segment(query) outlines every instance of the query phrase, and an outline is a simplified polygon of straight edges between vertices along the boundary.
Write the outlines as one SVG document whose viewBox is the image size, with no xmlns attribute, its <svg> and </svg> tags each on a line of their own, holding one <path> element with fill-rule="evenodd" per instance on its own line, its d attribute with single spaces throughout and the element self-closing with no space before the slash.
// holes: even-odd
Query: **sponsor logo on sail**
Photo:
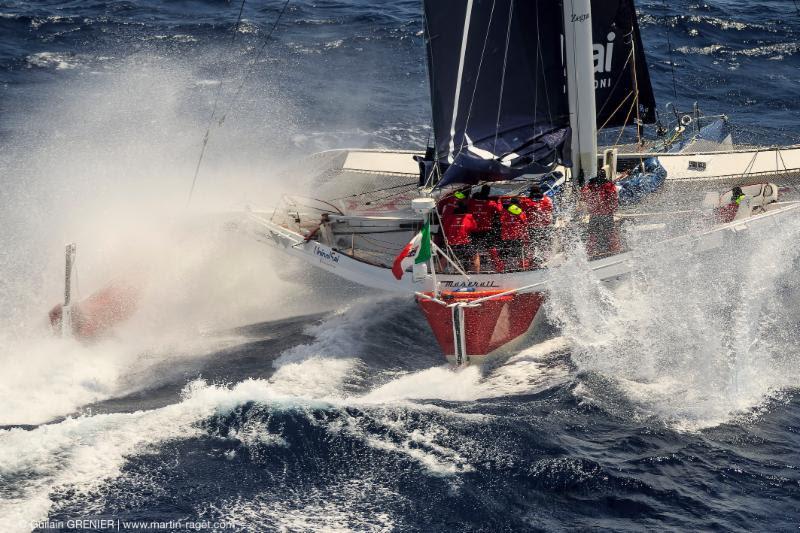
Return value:
<svg viewBox="0 0 800 533">
<path fill-rule="evenodd" d="M 611 76 L 606 76 L 602 77 L 597 75 L 607 74 L 611 75 L 614 50 L 614 42 L 617 35 L 613 32 L 609 32 L 607 36 L 607 43 L 593 44 L 593 54 L 595 78 L 595 88 L 611 88 Z"/>
</svg>

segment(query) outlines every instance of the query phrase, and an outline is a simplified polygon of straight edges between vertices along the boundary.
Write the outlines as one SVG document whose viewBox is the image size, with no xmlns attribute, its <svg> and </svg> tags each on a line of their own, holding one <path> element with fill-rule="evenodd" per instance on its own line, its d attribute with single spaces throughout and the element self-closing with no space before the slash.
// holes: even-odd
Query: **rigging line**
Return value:
<svg viewBox="0 0 800 533">
<path fill-rule="evenodd" d="M 634 107 L 636 107 L 636 100 L 634 99 L 626 117 L 624 123 L 623 127 L 620 129 L 620 133 L 614 145 L 615 146 L 619 146 L 619 143 L 625 131 L 625 125 L 627 125 L 632 114 Z"/>
<path fill-rule="evenodd" d="M 239 30 L 246 1 L 247 0 L 242 0 L 239 12 L 236 23 L 234 27 L 232 38 L 231 40 L 231 44 L 234 44 L 236 36 Z"/>
<path fill-rule="evenodd" d="M 537 18 L 536 22 L 537 40 L 537 53 L 538 59 L 536 69 L 537 74 L 536 75 L 538 80 L 538 74 L 540 65 L 544 65 L 544 59 L 542 49 L 539 14 L 539 4 L 537 1 L 536 8 L 536 14 Z M 543 85 L 547 111 L 551 129 L 553 128 L 554 122 L 552 114 L 552 107 L 549 92 L 549 85 L 545 79 Z M 535 112 L 534 119 L 538 113 L 538 86 L 537 84 L 536 95 Z M 543 73 L 543 78 L 546 76 Z"/>
<path fill-rule="evenodd" d="M 743 178 L 747 178 L 748 175 L 751 174 L 752 170 L 754 167 L 757 158 L 760 152 L 760 149 L 756 149 L 752 159 L 751 159 L 742 175 Z"/>
<path fill-rule="evenodd" d="M 223 82 L 220 82 L 215 99 L 209 123 L 202 142 L 201 150 L 195 170 L 190 190 L 187 201 L 187 208 L 191 203 L 200 169 L 206 152 L 211 131 L 214 125 L 223 86 Z M 291 0 L 285 0 L 282 8 L 265 38 L 256 56 L 249 66 L 255 65 L 260 58 L 269 43 L 274 32 L 286 11 Z M 244 74 L 242 81 L 234 94 L 227 111 L 223 113 L 217 124 L 221 126 L 228 113 L 235 103 L 253 71 L 251 69 Z M 246 0 L 243 0 L 234 30 L 234 41 L 240 24 L 243 11 Z"/>
<path fill-rule="evenodd" d="M 426 45 L 426 50 L 430 59 L 429 80 L 430 87 L 429 88 L 431 95 L 435 94 L 435 89 L 436 85 L 435 80 L 435 67 L 432 38 L 427 14 L 427 10 L 423 8 L 423 21 L 425 29 L 424 31 L 425 35 L 423 39 Z M 432 134 L 435 130 L 435 111 L 431 108 L 431 130 L 429 133 L 429 141 Z M 434 136 L 434 156 L 437 163 L 439 158 L 437 140 Z"/>
<path fill-rule="evenodd" d="M 671 34 L 671 30 L 669 22 L 669 18 L 665 13 L 665 23 L 667 31 L 666 34 L 669 53 L 669 58 L 671 69 L 671 73 L 674 97 L 677 101 L 678 97 L 677 84 L 676 78 L 674 57 L 670 34 Z M 663 0 L 663 6 L 666 12 L 668 8 L 667 4 L 667 0 Z"/>
<path fill-rule="evenodd" d="M 544 56 L 542 53 L 542 34 L 540 30 L 539 19 L 539 4 L 537 1 L 536 6 L 536 53 L 537 57 L 536 66 L 536 76 L 534 79 L 538 81 L 539 77 L 539 67 L 544 65 Z M 542 73 L 542 87 L 544 87 L 544 97 L 547 102 L 547 117 L 550 121 L 550 129 L 553 129 L 553 110 L 550 101 L 550 88 L 545 77 L 545 73 Z M 533 119 L 534 121 L 534 132 L 536 129 L 536 118 L 539 112 L 539 90 L 537 85 L 536 90 L 536 99 L 534 105 Z M 562 58 L 564 53 L 562 48 Z"/>
<path fill-rule="evenodd" d="M 451 162 L 454 160 L 456 124 L 458 113 L 458 108 L 460 101 L 464 66 L 470 28 L 473 5 L 473 0 L 467 0 L 466 10 L 460 52 L 458 71 L 457 75 L 450 130 L 450 135 L 448 161 Z"/>
<path fill-rule="evenodd" d="M 634 95 L 633 91 L 629 92 L 612 113 L 602 126 L 599 127 L 598 130 L 602 130 L 607 126 L 610 121 L 622 107 L 627 101 L 630 97 Z"/>
<path fill-rule="evenodd" d="M 393 192 L 387 195 L 375 198 L 364 202 L 364 205 L 371 205 L 377 202 L 391 198 L 397 197 L 409 193 L 413 191 L 410 187 L 409 190 Z M 417 185 L 416 181 L 413 185 Z"/>
<path fill-rule="evenodd" d="M 510 40 L 511 27 L 513 19 L 514 9 L 514 0 L 511 0 L 510 4 L 505 47 L 501 80 L 500 91 L 496 121 L 496 128 L 492 153 L 496 152 L 496 147 L 499 134 L 500 122 L 500 118 L 502 111 L 502 106 L 504 91 Z"/>
<path fill-rule="evenodd" d="M 636 126 L 638 146 L 643 147 L 643 141 L 641 136 L 642 128 L 640 109 L 639 89 L 638 85 L 637 64 L 635 55 L 636 51 L 636 41 L 635 36 L 632 31 L 631 36 L 631 54 L 633 55 L 632 68 L 634 87 L 635 97 L 634 97 L 636 112 Z M 644 167 L 644 161 L 640 155 L 640 162 Z"/>
<path fill-rule="evenodd" d="M 271 42 L 272 36 L 287 10 L 291 0 L 285 0 L 281 10 L 264 39 L 261 46 L 256 55 L 247 67 L 253 67 L 260 59 L 269 43 Z M 250 77 L 253 73 L 252 69 L 249 69 L 245 74 L 242 81 L 239 85 L 236 92 L 233 97 L 226 113 L 223 114 L 220 120 L 220 125 L 225 119 L 227 114 L 237 100 Z"/>
<path fill-rule="evenodd" d="M 217 114 L 224 84 L 220 81 L 216 91 L 211 113 L 206 131 L 203 138 L 202 145 L 200 153 L 193 177 L 192 185 L 190 191 L 187 202 L 187 208 L 191 201 L 196 182 L 208 143 L 211 128 L 213 127 L 214 120 Z M 243 13 L 246 0 L 242 0 L 236 22 L 233 28 L 231 44 L 234 44 Z"/>
<path fill-rule="evenodd" d="M 625 100 L 623 100 L 606 121 L 598 130 L 603 129 L 607 126 L 616 113 L 621 107 Z M 624 76 L 620 75 L 617 79 L 609 94 L 615 94 L 617 88 L 621 82 Z M 633 56 L 632 50 L 628 56 L 625 63 L 622 68 L 620 72 L 624 72 L 627 68 Z M 602 115 L 602 114 L 611 99 L 607 99 L 603 104 L 599 111 L 597 112 L 598 116 Z M 629 96 L 634 93 L 630 92 Z"/>
<path fill-rule="evenodd" d="M 486 33 L 482 49 L 479 63 L 468 110 L 464 128 L 464 132 L 459 149 L 459 154 L 463 149 L 463 147 L 466 140 L 469 123 L 479 82 L 489 36 L 492 26 L 493 16 L 496 4 L 496 0 L 493 0 L 492 7 L 490 11 L 490 15 L 488 21 Z"/>
<path fill-rule="evenodd" d="M 439 230 L 441 231 L 441 236 L 445 245 L 445 250 L 443 250 L 444 254 L 448 256 L 458 267 L 465 271 L 462 264 L 460 260 L 454 252 L 443 230 Z M 442 216 L 439 212 L 438 204 L 435 208 L 436 217 L 439 221 L 439 227 L 443 229 L 443 221 Z"/>
</svg>

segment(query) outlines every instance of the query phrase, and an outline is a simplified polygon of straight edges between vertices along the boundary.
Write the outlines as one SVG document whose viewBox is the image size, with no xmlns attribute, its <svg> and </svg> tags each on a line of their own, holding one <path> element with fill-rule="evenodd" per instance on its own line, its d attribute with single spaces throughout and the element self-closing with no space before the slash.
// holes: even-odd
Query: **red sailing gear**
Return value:
<svg viewBox="0 0 800 533">
<path fill-rule="evenodd" d="M 618 193 L 616 187 L 612 182 L 607 181 L 599 184 L 593 183 L 589 183 L 581 189 L 581 196 L 585 204 L 590 215 L 611 215 L 618 209 Z"/>
<path fill-rule="evenodd" d="M 716 208 L 714 214 L 715 218 L 718 223 L 728 223 L 733 221 L 737 216 L 741 202 L 746 198 L 744 194 L 742 194 L 737 198 L 731 198 L 731 200 L 728 204 Z"/>
<path fill-rule="evenodd" d="M 443 218 L 443 231 L 449 245 L 453 246 L 469 244 L 471 243 L 470 233 L 476 231 L 478 226 L 472 214 L 468 213 L 454 214 L 452 213 Z"/>
<path fill-rule="evenodd" d="M 528 220 L 529 227 L 536 228 L 546 227 L 552 224 L 552 218 L 553 204 L 551 199 L 547 196 L 543 196 L 539 199 L 527 198 L 523 197 L 519 198 L 519 205 L 523 210 Z"/>
<path fill-rule="evenodd" d="M 731 202 L 723 206 L 718 207 L 714 212 L 715 220 L 719 223 L 727 223 L 732 222 L 735 218 L 738 212 L 739 204 L 735 202 Z"/>
<path fill-rule="evenodd" d="M 604 181 L 600 183 L 589 183 L 581 189 L 581 197 L 589 213 L 587 252 L 591 257 L 595 257 L 618 253 L 622 247 L 613 214 L 618 207 L 618 193 L 615 185 L 609 181 Z"/>
<path fill-rule="evenodd" d="M 439 213 L 443 215 L 446 210 L 450 209 L 455 208 L 458 203 L 462 201 L 469 201 L 465 196 L 462 191 L 456 191 L 452 193 L 447 195 L 439 200 L 437 207 Z M 455 195 L 459 193 L 462 193 L 460 198 Z"/>
<path fill-rule="evenodd" d="M 527 232 L 527 217 L 524 212 L 516 215 L 508 211 L 508 209 L 503 209 L 500 215 L 501 235 L 501 240 L 505 241 L 514 240 L 526 240 L 528 235 Z"/>
<path fill-rule="evenodd" d="M 501 212 L 502 208 L 498 202 L 491 200 L 475 199 L 471 198 L 468 202 L 469 211 L 471 212 L 477 225 L 477 232 L 487 232 L 492 229 L 495 213 Z"/>
<path fill-rule="evenodd" d="M 458 201 L 453 195 L 449 195 L 439 201 L 437 207 L 438 212 L 442 218 L 454 209 L 458 202 Z"/>
</svg>

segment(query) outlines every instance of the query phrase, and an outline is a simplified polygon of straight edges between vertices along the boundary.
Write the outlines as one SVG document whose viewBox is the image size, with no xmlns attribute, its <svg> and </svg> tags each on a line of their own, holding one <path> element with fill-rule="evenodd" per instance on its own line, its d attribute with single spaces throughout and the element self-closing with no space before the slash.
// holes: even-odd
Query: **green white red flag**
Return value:
<svg viewBox="0 0 800 533">
<path fill-rule="evenodd" d="M 400 280 L 406 270 L 413 265 L 424 263 L 430 260 L 431 256 L 430 223 L 426 222 L 422 229 L 403 249 L 394 260 L 392 271 L 396 279 Z"/>
</svg>

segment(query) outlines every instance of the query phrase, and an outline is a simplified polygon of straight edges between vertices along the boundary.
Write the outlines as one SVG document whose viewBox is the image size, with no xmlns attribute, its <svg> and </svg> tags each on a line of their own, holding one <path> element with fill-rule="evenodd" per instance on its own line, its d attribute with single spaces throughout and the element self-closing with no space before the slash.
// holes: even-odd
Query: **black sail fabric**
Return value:
<svg viewBox="0 0 800 533">
<path fill-rule="evenodd" d="M 561 1 L 541 0 L 427 0 L 424 5 L 435 142 L 435 158 L 446 171 L 439 185 L 506 179 L 533 172 L 544 172 L 561 162 L 568 163 L 570 133 L 565 73 L 562 61 L 563 8 Z M 461 60 L 462 44 L 466 43 L 462 68 Z"/>
<path fill-rule="evenodd" d="M 633 0 L 592 0 L 593 35 L 597 117 L 597 128 L 627 126 L 634 125 L 637 118 L 648 125 L 656 122 L 656 106 Z M 638 87 L 638 114 L 636 106 L 636 87 Z"/>
</svg>

